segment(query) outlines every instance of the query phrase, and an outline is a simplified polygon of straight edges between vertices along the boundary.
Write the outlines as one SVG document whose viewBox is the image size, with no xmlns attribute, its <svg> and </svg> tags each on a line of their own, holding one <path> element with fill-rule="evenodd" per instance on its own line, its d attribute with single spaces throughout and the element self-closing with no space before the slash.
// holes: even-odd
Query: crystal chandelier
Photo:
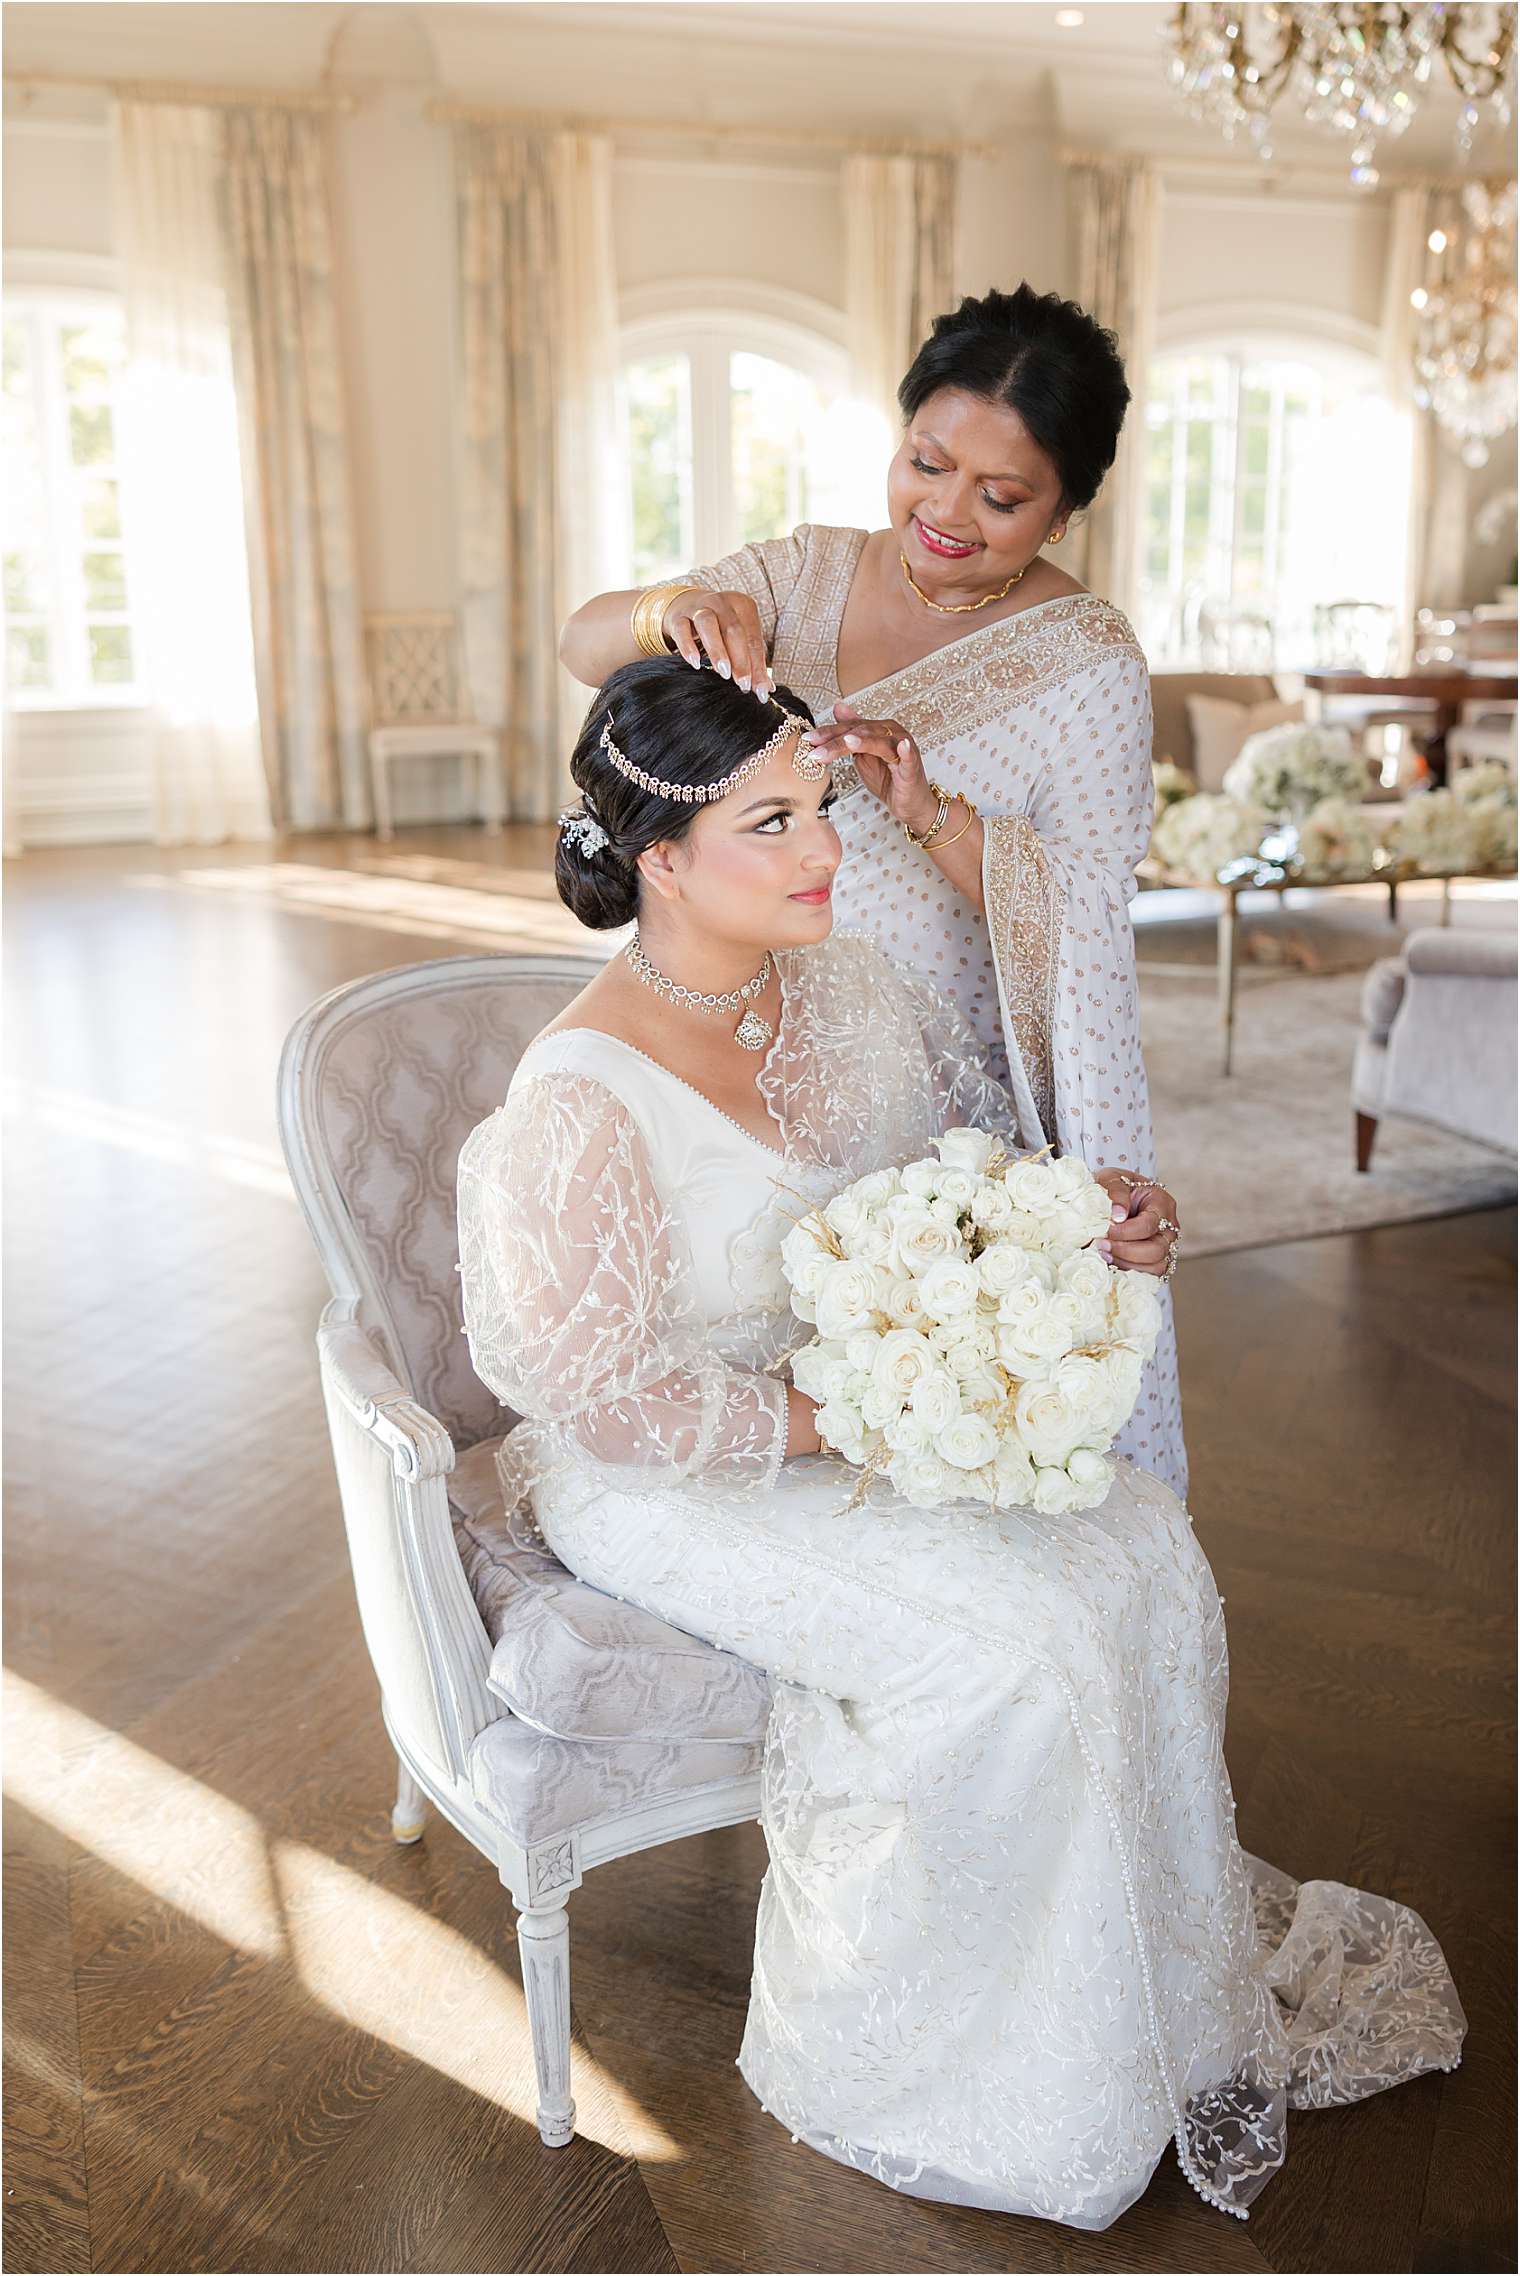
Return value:
<svg viewBox="0 0 1520 2276">
<path fill-rule="evenodd" d="M 1439 424 L 1460 442 L 1463 461 L 1472 468 L 1486 464 L 1490 444 L 1516 421 L 1516 183 L 1512 180 L 1502 186 L 1470 182 L 1441 204 L 1443 226 L 1432 227 L 1427 242 L 1426 281 L 1410 296 L 1421 317 L 1415 356 L 1418 401 L 1432 410 Z"/>
<path fill-rule="evenodd" d="M 1286 95 L 1298 115 L 1349 138 L 1352 181 L 1370 187 L 1379 179 L 1374 161 L 1378 140 L 1405 132 L 1440 63 L 1464 99 L 1457 139 L 1463 154 L 1470 150 L 1483 105 L 1506 125 L 1515 41 L 1515 7 L 1475 4 L 1402 6 L 1367 0 L 1314 5 L 1264 4 L 1190 4 L 1181 0 L 1172 19 L 1170 78 L 1193 112 L 1218 124 L 1230 139 L 1243 130 L 1267 158 L 1273 104 Z"/>
</svg>

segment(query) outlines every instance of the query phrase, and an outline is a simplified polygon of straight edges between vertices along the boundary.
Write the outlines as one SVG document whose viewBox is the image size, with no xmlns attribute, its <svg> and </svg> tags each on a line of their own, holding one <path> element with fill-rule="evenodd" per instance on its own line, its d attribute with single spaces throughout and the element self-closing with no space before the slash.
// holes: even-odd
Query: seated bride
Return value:
<svg viewBox="0 0 1520 2276">
<path fill-rule="evenodd" d="M 468 1139 L 458 1172 L 464 1313 L 478 1373 L 524 1419 L 502 1448 L 506 1497 L 580 1577 L 766 1669 L 773 1683 L 761 1819 L 769 1851 L 739 2068 L 761 2103 L 798 2139 L 907 2193 L 1102 2229 L 1139 2197 L 1170 2140 L 1193 2187 L 1239 2217 L 1285 2157 L 1286 2110 L 1352 2100 L 1458 2058 L 1465 2021 L 1438 1945 L 1406 1907 L 1329 1882 L 1296 1883 L 1241 1851 L 1223 1756 L 1227 1656 L 1220 1600 L 1184 1506 L 1164 1483 L 1120 1461 L 1100 1505 L 1051 1514 L 954 1498 L 924 1508 L 822 1447 L 815 1404 L 788 1378 L 787 1359 L 812 1333 L 790 1306 L 781 1245 L 797 1221 L 863 1174 L 913 1163 L 949 1128 L 1009 1131 L 1014 1115 L 957 1012 L 860 938 L 831 936 L 831 885 L 841 855 L 823 766 L 800 740 L 806 709 L 783 689 L 769 705 L 672 657 L 615 672 L 589 714 L 571 769 L 584 802 L 562 821 L 556 864 L 560 896 L 591 927 L 638 926 L 629 944 L 525 1051 L 505 1102 Z"/>
</svg>

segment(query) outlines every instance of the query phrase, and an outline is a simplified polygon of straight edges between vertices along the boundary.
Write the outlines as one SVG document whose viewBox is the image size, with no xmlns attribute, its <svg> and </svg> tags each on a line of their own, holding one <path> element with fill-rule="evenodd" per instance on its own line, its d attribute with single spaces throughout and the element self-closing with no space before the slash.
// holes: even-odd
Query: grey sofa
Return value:
<svg viewBox="0 0 1520 2276">
<path fill-rule="evenodd" d="M 1378 962 L 1368 972 L 1363 995 L 1363 1025 L 1351 1077 L 1357 1170 L 1368 1171 L 1379 1122 L 1400 1116 L 1485 1144 L 1513 1158 L 1516 1152 L 1517 1070 L 1517 941 L 1510 933 L 1428 929 L 1411 934 L 1398 958 Z"/>
</svg>

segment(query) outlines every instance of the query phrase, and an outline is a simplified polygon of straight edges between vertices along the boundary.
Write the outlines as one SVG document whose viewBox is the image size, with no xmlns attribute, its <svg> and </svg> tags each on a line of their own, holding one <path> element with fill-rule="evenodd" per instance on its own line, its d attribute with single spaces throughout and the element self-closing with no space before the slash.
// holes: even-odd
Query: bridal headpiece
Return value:
<svg viewBox="0 0 1520 2276">
<path fill-rule="evenodd" d="M 610 844 L 607 832 L 597 817 L 583 806 L 568 810 L 559 816 L 560 833 L 566 842 L 588 857 L 604 849 Z"/>
<path fill-rule="evenodd" d="M 669 782 L 646 772 L 629 759 L 614 741 L 611 711 L 599 740 L 612 765 L 645 791 L 679 803 L 705 803 L 719 799 L 751 779 L 790 735 L 804 733 L 808 721 L 770 698 L 771 707 L 781 715 L 781 723 L 771 737 L 725 777 L 714 783 L 693 785 Z M 825 762 L 818 750 L 799 744 L 792 760 L 796 773 L 806 782 L 818 782 L 825 771 Z"/>
</svg>

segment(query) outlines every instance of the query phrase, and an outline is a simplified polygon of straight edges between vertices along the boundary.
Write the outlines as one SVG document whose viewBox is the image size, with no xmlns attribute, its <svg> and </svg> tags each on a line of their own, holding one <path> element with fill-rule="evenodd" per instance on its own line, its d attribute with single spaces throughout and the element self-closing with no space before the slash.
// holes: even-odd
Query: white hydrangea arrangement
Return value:
<svg viewBox="0 0 1520 2276">
<path fill-rule="evenodd" d="M 1383 847 L 1395 863 L 1428 875 L 1456 874 L 1479 865 L 1482 825 L 1474 809 L 1448 789 L 1437 789 L 1411 799 L 1389 823 L 1383 835 Z"/>
<path fill-rule="evenodd" d="M 1474 822 L 1477 835 L 1477 859 L 1482 866 L 1497 869 L 1514 868 L 1517 857 L 1517 801 L 1516 780 L 1512 769 L 1502 761 L 1487 761 L 1457 771 L 1451 788 Z"/>
<path fill-rule="evenodd" d="M 1156 820 L 1150 851 L 1166 870 L 1194 880 L 1211 880 L 1234 861 L 1256 854 L 1269 825 L 1269 815 L 1260 807 L 1225 794 L 1201 792 L 1168 805 Z"/>
<path fill-rule="evenodd" d="M 1367 876 L 1372 872 L 1377 840 L 1362 807 L 1344 798 L 1328 798 L 1312 808 L 1299 828 L 1295 867 L 1308 879 L 1332 879 Z"/>
<path fill-rule="evenodd" d="M 1107 1450 L 1135 1405 L 1162 1316 L 1153 1280 L 1114 1268 L 1090 1246 L 1111 1225 L 1111 1199 L 1080 1159 L 1010 1158 L 999 1139 L 963 1127 L 937 1141 L 937 1157 L 866 1175 L 791 1228 L 781 1247 L 793 1311 L 817 1331 L 791 1358 L 792 1380 L 818 1404 L 816 1423 L 823 1441 L 864 1473 L 856 1497 L 880 1473 L 915 1507 L 969 1499 L 993 1508 L 1032 1507 L 1048 1515 L 1098 1507 L 1114 1477 Z"/>
<path fill-rule="evenodd" d="M 1224 791 L 1238 800 L 1262 808 L 1269 815 L 1302 815 L 1327 798 L 1357 800 L 1365 792 L 1367 776 L 1365 761 L 1357 755 L 1347 729 L 1314 724 L 1286 723 L 1260 731 L 1248 738 L 1224 777 Z"/>
<path fill-rule="evenodd" d="M 1157 819 L 1167 807 L 1195 794 L 1198 789 L 1196 777 L 1188 770 L 1167 758 L 1153 762 L 1154 815 Z"/>
</svg>

